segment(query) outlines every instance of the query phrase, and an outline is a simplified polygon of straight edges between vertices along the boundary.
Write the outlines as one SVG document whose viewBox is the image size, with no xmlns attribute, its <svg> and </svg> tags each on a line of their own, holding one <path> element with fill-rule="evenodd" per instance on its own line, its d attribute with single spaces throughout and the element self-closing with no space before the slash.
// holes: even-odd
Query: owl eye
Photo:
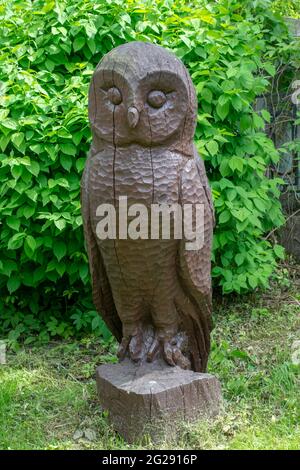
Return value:
<svg viewBox="0 0 300 470">
<path fill-rule="evenodd" d="M 162 107 L 165 103 L 167 99 L 166 94 L 160 91 L 154 90 L 148 94 L 148 96 L 147 101 L 149 105 L 153 107 L 154 108 L 158 108 Z"/>
<path fill-rule="evenodd" d="M 120 91 L 117 87 L 111 87 L 107 92 L 108 99 L 115 105 L 119 105 L 122 101 L 122 95 Z"/>
</svg>

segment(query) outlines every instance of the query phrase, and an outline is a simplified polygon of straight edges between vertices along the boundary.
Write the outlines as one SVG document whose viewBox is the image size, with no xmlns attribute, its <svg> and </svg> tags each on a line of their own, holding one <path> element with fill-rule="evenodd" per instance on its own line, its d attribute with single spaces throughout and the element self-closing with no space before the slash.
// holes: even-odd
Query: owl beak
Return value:
<svg viewBox="0 0 300 470">
<path fill-rule="evenodd" d="M 133 129 L 134 128 L 137 126 L 139 119 L 139 112 L 136 107 L 132 106 L 128 108 L 127 114 L 127 118 L 129 126 L 129 127 Z"/>
</svg>

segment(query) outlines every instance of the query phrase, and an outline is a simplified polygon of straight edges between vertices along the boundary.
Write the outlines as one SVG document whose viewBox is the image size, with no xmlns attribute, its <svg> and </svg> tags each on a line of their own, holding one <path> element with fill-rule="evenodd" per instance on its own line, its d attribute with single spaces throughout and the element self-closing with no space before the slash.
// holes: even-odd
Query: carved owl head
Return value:
<svg viewBox="0 0 300 470">
<path fill-rule="evenodd" d="M 197 107 L 194 88 L 188 72 L 182 62 L 172 54 L 160 47 L 152 44 L 140 42 L 132 42 L 117 47 L 103 57 L 96 69 L 91 81 L 89 96 L 89 117 L 92 129 L 94 141 L 94 148 L 107 143 L 120 147 L 125 147 L 131 144 L 137 144 L 147 147 L 159 146 L 164 144 L 173 149 L 189 155 L 193 153 L 192 144 L 196 121 L 196 111 Z"/>
</svg>

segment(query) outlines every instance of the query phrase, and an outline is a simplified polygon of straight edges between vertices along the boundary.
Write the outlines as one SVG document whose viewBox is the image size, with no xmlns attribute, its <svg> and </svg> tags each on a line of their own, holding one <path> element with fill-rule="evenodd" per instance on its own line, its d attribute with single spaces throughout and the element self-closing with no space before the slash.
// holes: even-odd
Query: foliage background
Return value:
<svg viewBox="0 0 300 470">
<path fill-rule="evenodd" d="M 299 0 L 274 0 L 272 4 L 272 7 L 273 11 L 278 12 L 287 17 L 298 18 L 300 18 L 300 5 Z"/>
<path fill-rule="evenodd" d="M 279 199 L 278 179 L 268 180 L 265 175 L 267 167 L 278 162 L 279 154 L 262 130 L 271 117 L 266 110 L 256 113 L 254 106 L 255 98 L 268 90 L 270 78 L 275 75 L 278 62 L 295 60 L 296 49 L 283 20 L 272 12 L 272 2 L 259 0 L 253 1 L 222 0 L 218 2 L 195 0 L 188 3 L 180 0 L 153 1 L 119 0 L 68 0 L 58 1 L 1 0 L 0 5 L 0 150 L 0 176 L 1 180 L 0 221 L 1 225 L 0 244 L 0 333 L 8 336 L 12 345 L 25 334 L 27 344 L 35 340 L 48 341 L 51 336 L 67 337 L 83 330 L 93 330 L 108 339 L 109 333 L 91 303 L 87 258 L 83 244 L 79 196 L 80 179 L 90 141 L 90 133 L 87 116 L 87 94 L 89 81 L 96 65 L 104 54 L 121 43 L 134 40 L 151 41 L 173 50 L 188 66 L 198 93 L 199 109 L 196 143 L 201 154 L 205 160 L 214 195 L 217 218 L 213 252 L 215 286 L 221 288 L 224 293 L 241 293 L 261 287 L 266 287 L 276 265 L 276 258 L 283 257 L 283 248 L 264 239 L 264 234 L 283 223 Z"/>
</svg>

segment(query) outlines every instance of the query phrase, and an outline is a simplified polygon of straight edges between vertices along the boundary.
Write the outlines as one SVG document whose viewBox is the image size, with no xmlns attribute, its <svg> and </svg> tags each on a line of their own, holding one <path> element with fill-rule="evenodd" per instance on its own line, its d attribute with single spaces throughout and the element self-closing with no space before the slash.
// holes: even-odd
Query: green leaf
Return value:
<svg viewBox="0 0 300 470">
<path fill-rule="evenodd" d="M 30 218 L 34 213 L 35 211 L 35 207 L 31 206 L 25 206 L 23 210 L 23 214 L 26 219 Z"/>
<path fill-rule="evenodd" d="M 243 88 L 244 88 L 247 90 L 251 90 L 253 86 L 254 82 L 254 78 L 252 74 L 252 73 L 245 69 L 244 69 L 240 76 L 240 82 Z"/>
<path fill-rule="evenodd" d="M 23 240 L 25 236 L 25 233 L 18 233 L 13 236 L 13 237 L 9 239 L 8 244 L 8 249 L 11 250 L 15 250 L 19 248 L 23 245 Z"/>
<path fill-rule="evenodd" d="M 20 220 L 15 216 L 8 216 L 6 220 L 7 225 L 14 230 L 18 231 L 20 227 Z"/>
<path fill-rule="evenodd" d="M 4 120 L 8 115 L 9 113 L 9 109 L 2 109 L 4 108 L 0 109 L 0 121 Z"/>
<path fill-rule="evenodd" d="M 91 323 L 92 329 L 93 331 L 97 329 L 101 324 L 101 320 L 100 317 L 95 316 L 92 321 L 92 325 Z"/>
<path fill-rule="evenodd" d="M 256 276 L 254 275 L 248 275 L 248 282 L 251 288 L 254 289 L 256 288 L 258 284 L 258 280 Z"/>
<path fill-rule="evenodd" d="M 247 221 L 246 220 L 250 217 L 251 217 L 249 210 L 244 207 L 238 209 L 232 210 L 232 215 L 241 222 Z"/>
<path fill-rule="evenodd" d="M 7 282 L 7 287 L 10 293 L 10 294 L 14 292 L 20 287 L 21 283 L 19 278 L 17 275 L 13 275 L 15 276 L 10 277 L 8 281 Z"/>
<path fill-rule="evenodd" d="M 238 110 L 238 112 L 242 110 L 243 104 L 243 103 L 240 97 L 236 95 L 234 96 L 233 96 L 231 101 L 232 105 L 237 112 Z"/>
<path fill-rule="evenodd" d="M 86 264 L 83 265 L 82 264 L 79 270 L 79 273 L 81 278 L 83 282 L 86 282 L 88 274 L 88 265 Z"/>
<path fill-rule="evenodd" d="M 60 276 L 61 277 L 63 276 L 66 271 L 66 267 L 65 263 L 64 263 L 61 262 L 56 264 L 56 270 Z"/>
<path fill-rule="evenodd" d="M 7 259 L 3 261 L 3 266 L 1 269 L 1 273 L 9 277 L 10 277 L 11 273 L 11 272 L 19 270 L 16 262 L 12 260 L 8 259 Z"/>
<path fill-rule="evenodd" d="M 224 224 L 230 220 L 231 219 L 231 215 L 229 211 L 227 210 L 226 210 L 222 212 L 219 217 L 219 222 L 220 224 Z"/>
<path fill-rule="evenodd" d="M 258 129 L 263 129 L 265 125 L 264 121 L 258 114 L 254 113 L 253 116 L 253 123 L 255 128 Z"/>
<path fill-rule="evenodd" d="M 241 118 L 240 123 L 240 127 L 241 131 L 243 131 L 248 130 L 252 128 L 252 119 L 250 115 L 246 114 L 244 114 Z"/>
<path fill-rule="evenodd" d="M 97 29 L 95 25 L 92 21 L 88 21 L 90 22 L 86 22 L 85 25 L 86 35 L 87 33 L 88 38 L 93 38 L 97 32 Z"/>
<path fill-rule="evenodd" d="M 276 72 L 276 68 L 275 67 L 272 63 L 268 62 L 267 62 L 263 64 L 264 68 L 272 77 L 275 76 Z"/>
<path fill-rule="evenodd" d="M 53 251 L 55 255 L 59 262 L 63 257 L 64 257 L 67 251 L 67 250 L 66 246 L 64 242 L 58 241 L 59 242 L 54 241 L 53 247 Z"/>
<path fill-rule="evenodd" d="M 0 124 L 4 127 L 8 129 L 15 130 L 19 127 L 18 126 L 17 122 L 12 119 L 8 118 L 0 122 Z"/>
<path fill-rule="evenodd" d="M 24 140 L 24 133 L 22 132 L 17 132 L 19 133 L 14 133 L 11 137 L 12 142 L 17 149 L 19 149 Z"/>
<path fill-rule="evenodd" d="M 256 207 L 259 211 L 264 212 L 266 211 L 267 206 L 265 202 L 265 201 L 262 200 L 258 198 L 254 198 L 253 201 Z"/>
<path fill-rule="evenodd" d="M 66 153 L 64 154 L 69 155 L 74 156 L 76 153 L 76 148 L 73 144 L 69 143 L 64 143 L 59 145 L 63 153 Z"/>
<path fill-rule="evenodd" d="M 36 145 L 30 145 L 30 147 L 29 147 L 34 153 L 38 154 L 38 155 L 42 153 L 44 149 L 43 150 L 43 146 L 39 144 L 34 144 Z"/>
<path fill-rule="evenodd" d="M 235 257 L 235 261 L 239 267 L 240 266 L 243 264 L 243 263 L 245 259 L 245 255 L 242 253 L 238 253 Z"/>
<path fill-rule="evenodd" d="M 36 242 L 34 238 L 30 235 L 27 235 L 25 240 L 24 247 L 25 252 L 28 257 L 31 258 L 36 249 Z"/>
<path fill-rule="evenodd" d="M 34 176 L 38 176 L 38 175 L 40 171 L 40 166 L 38 162 L 31 160 L 30 165 L 28 168 L 28 169 Z"/>
<path fill-rule="evenodd" d="M 266 122 L 270 123 L 271 121 L 271 117 L 270 113 L 266 110 L 262 109 L 264 110 L 261 110 L 262 117 L 263 117 Z"/>
<path fill-rule="evenodd" d="M 223 158 L 221 161 L 219 168 L 220 172 L 220 173 L 223 177 L 225 177 L 231 174 L 231 173 L 229 165 L 229 160 L 227 158 Z M 223 178 L 223 179 L 224 180 L 225 178 Z"/>
<path fill-rule="evenodd" d="M 71 159 L 70 155 L 62 154 L 60 158 L 60 161 L 63 168 L 69 172 L 70 172 L 72 165 L 72 157 Z"/>
<path fill-rule="evenodd" d="M 229 102 L 226 102 L 226 103 L 222 105 L 219 102 L 217 105 L 216 110 L 218 115 L 221 119 L 223 122 L 227 116 L 229 112 L 230 107 Z"/>
<path fill-rule="evenodd" d="M 219 148 L 218 143 L 214 140 L 211 141 L 206 144 L 206 147 L 209 152 L 213 156 L 218 153 Z"/>
<path fill-rule="evenodd" d="M 10 141 L 10 135 L 7 135 L 7 136 L 3 134 L 4 135 L 0 136 L 0 147 L 2 151 L 3 152 L 4 152 L 7 146 Z"/>
<path fill-rule="evenodd" d="M 80 51 L 79 50 L 84 46 L 85 42 L 85 38 L 82 36 L 76 36 L 75 41 L 74 39 L 73 44 L 74 52 Z"/>
<path fill-rule="evenodd" d="M 43 267 L 36 268 L 33 274 L 33 279 L 34 283 L 37 283 L 42 280 L 45 276 L 45 271 Z"/>
<path fill-rule="evenodd" d="M 285 250 L 283 246 L 277 244 L 276 243 L 273 247 L 274 252 L 277 257 L 281 259 L 284 259 L 285 257 Z"/>
<path fill-rule="evenodd" d="M 54 223 L 57 228 L 61 231 L 66 227 L 66 223 L 65 219 L 58 219 L 60 220 L 55 220 Z"/>
<path fill-rule="evenodd" d="M 223 94 L 219 97 L 218 101 L 218 105 L 219 104 L 222 106 L 224 106 L 229 102 L 230 98 L 227 94 Z"/>
<path fill-rule="evenodd" d="M 88 39 L 87 44 L 92 54 L 95 54 L 97 46 L 96 47 L 96 43 L 94 39 Z"/>
<path fill-rule="evenodd" d="M 45 65 L 46 69 L 50 71 L 51 73 L 54 70 L 55 66 L 55 62 L 54 62 L 48 58 L 47 58 L 45 62 Z"/>
<path fill-rule="evenodd" d="M 207 88 L 204 88 L 201 93 L 201 98 L 205 100 L 206 102 L 211 103 L 213 98 L 212 92 Z"/>
<path fill-rule="evenodd" d="M 80 143 L 83 137 L 83 133 L 81 132 L 77 132 L 72 135 L 72 139 L 75 145 L 78 146 Z"/>
<path fill-rule="evenodd" d="M 241 157 L 234 156 L 230 158 L 229 162 L 229 166 L 233 171 L 238 170 L 236 171 L 241 172 L 243 171 L 244 161 Z"/>
<path fill-rule="evenodd" d="M 76 162 L 76 167 L 78 172 L 81 173 L 83 170 L 85 165 L 86 159 L 84 158 L 79 158 Z"/>
</svg>

